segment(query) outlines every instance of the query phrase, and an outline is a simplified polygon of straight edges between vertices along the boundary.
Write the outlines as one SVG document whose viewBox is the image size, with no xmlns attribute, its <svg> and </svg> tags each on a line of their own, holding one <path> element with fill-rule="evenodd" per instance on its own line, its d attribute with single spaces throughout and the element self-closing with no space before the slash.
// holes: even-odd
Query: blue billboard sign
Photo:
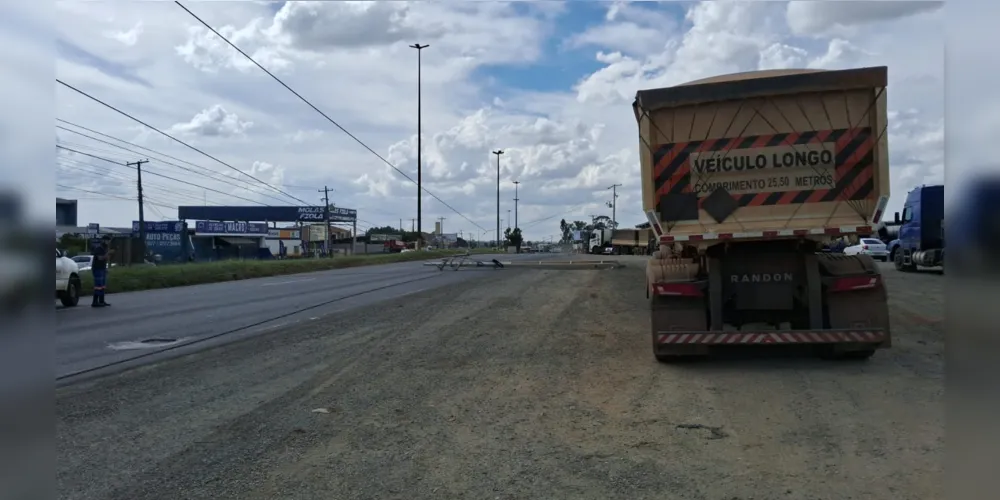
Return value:
<svg viewBox="0 0 1000 500">
<path fill-rule="evenodd" d="M 268 206 L 179 206 L 178 211 L 178 218 L 184 220 L 225 221 L 257 221 L 280 222 L 321 222 L 325 220 L 325 210 L 323 206 L 286 206 L 282 207 Z M 353 222 L 357 220 L 357 210 L 338 207 L 330 207 L 330 221 L 335 222 Z"/>
<path fill-rule="evenodd" d="M 165 261 L 183 260 L 185 255 L 186 225 L 183 221 L 145 221 L 145 245 L 148 252 L 161 255 Z M 132 229 L 134 237 L 139 237 L 140 222 L 133 221 Z"/>
<path fill-rule="evenodd" d="M 211 234 L 242 235 L 253 235 L 266 236 L 268 233 L 268 227 L 267 223 L 243 222 L 239 221 L 233 222 L 203 221 L 197 221 L 195 228 L 196 233 Z"/>
<path fill-rule="evenodd" d="M 183 233 L 186 224 L 182 221 L 145 221 L 145 233 L 175 233 L 179 234 Z M 139 221 L 133 221 L 132 226 L 132 231 L 134 236 L 138 236 L 140 232 L 140 225 Z"/>
</svg>

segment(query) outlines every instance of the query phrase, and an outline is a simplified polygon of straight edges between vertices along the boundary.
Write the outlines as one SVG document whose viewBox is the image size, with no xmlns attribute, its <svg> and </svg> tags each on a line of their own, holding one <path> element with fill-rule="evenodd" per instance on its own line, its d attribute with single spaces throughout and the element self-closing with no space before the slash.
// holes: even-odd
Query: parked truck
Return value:
<svg viewBox="0 0 1000 500">
<path fill-rule="evenodd" d="M 891 344 L 887 296 L 880 270 L 870 256 L 822 253 L 823 246 L 847 235 L 868 236 L 881 218 L 889 197 L 886 96 L 887 67 L 842 70 L 768 70 L 715 77 L 672 87 L 638 91 L 632 107 L 639 127 L 643 204 L 658 247 L 647 264 L 646 286 L 651 308 L 652 349 L 657 360 L 668 363 L 690 356 L 708 354 L 713 347 L 754 344 L 808 344 L 833 357 L 867 358 Z"/>
<path fill-rule="evenodd" d="M 888 248 L 896 269 L 900 271 L 913 271 L 920 267 L 943 267 L 945 252 L 944 221 L 944 185 L 926 185 L 914 188 L 908 193 L 904 203 L 902 215 L 898 212 L 894 214 L 894 221 L 898 228 L 898 238 L 889 243 Z"/>
<path fill-rule="evenodd" d="M 611 243 L 614 230 L 607 228 L 599 228 L 591 231 L 588 248 L 590 249 L 590 254 L 599 254 L 610 253 Z"/>
</svg>

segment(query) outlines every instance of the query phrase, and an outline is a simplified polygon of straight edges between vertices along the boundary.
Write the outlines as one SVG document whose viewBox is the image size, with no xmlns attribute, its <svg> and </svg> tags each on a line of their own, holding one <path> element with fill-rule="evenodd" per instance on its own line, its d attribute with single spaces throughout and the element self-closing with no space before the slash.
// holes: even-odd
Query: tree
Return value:
<svg viewBox="0 0 1000 500">
<path fill-rule="evenodd" d="M 616 224 L 612 221 L 610 217 L 602 215 L 594 218 L 594 220 L 591 226 L 591 230 L 604 229 L 616 229 Z"/>
<path fill-rule="evenodd" d="M 560 221 L 560 225 L 561 243 L 567 243 L 571 242 L 572 238 L 572 226 L 563 219 Z"/>
<path fill-rule="evenodd" d="M 523 242 L 523 237 L 520 228 L 507 228 L 504 232 L 504 236 L 507 246 L 515 246 L 519 253 L 521 245 Z"/>
</svg>

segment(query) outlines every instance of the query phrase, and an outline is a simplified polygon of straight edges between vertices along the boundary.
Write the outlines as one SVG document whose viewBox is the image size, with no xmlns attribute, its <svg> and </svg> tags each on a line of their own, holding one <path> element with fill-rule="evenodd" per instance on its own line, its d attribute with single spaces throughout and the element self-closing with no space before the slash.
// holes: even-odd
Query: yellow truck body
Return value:
<svg viewBox="0 0 1000 500">
<path fill-rule="evenodd" d="M 821 238 L 873 225 L 880 220 L 890 193 L 888 162 L 886 93 L 887 67 L 876 67 L 832 71 L 812 70 L 770 70 L 720 76 L 673 87 L 638 91 L 633 106 L 639 129 L 643 209 L 661 241 L 688 241 L 702 247 L 726 238 L 743 239 L 782 236 Z"/>
</svg>

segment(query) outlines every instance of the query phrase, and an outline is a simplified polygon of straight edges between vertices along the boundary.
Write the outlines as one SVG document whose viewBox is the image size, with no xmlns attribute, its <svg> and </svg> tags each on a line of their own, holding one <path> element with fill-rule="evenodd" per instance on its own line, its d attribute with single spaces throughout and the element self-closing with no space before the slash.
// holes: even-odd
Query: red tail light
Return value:
<svg viewBox="0 0 1000 500">
<path fill-rule="evenodd" d="M 692 297 L 702 297 L 702 291 L 699 283 L 686 282 L 680 282 L 676 283 L 658 283 L 654 284 L 654 290 L 656 295 L 669 296 Z"/>
<path fill-rule="evenodd" d="M 828 289 L 829 292 L 841 292 L 871 289 L 881 286 L 881 275 L 867 275 L 865 276 L 856 276 L 836 278 L 831 284 Z"/>
<path fill-rule="evenodd" d="M 863 245 L 863 247 L 861 247 L 865 250 L 868 250 L 869 249 L 868 245 Z"/>
</svg>

